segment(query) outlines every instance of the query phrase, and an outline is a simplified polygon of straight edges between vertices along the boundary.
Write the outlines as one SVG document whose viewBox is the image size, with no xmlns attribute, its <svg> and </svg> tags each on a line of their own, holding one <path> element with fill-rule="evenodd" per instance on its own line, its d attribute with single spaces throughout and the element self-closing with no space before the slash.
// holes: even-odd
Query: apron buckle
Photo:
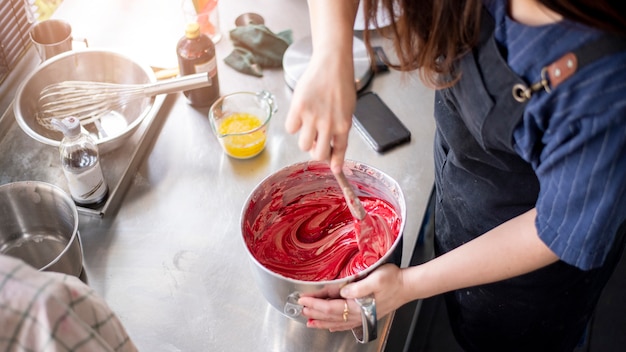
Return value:
<svg viewBox="0 0 626 352">
<path fill-rule="evenodd" d="M 512 89 L 512 94 L 515 100 L 521 103 L 528 101 L 534 93 L 539 91 L 544 90 L 548 93 L 552 92 L 551 91 L 550 84 L 547 77 L 547 73 L 548 68 L 544 67 L 541 72 L 541 79 L 537 82 L 533 84 L 529 87 L 527 85 L 519 83 L 514 85 Z"/>
</svg>

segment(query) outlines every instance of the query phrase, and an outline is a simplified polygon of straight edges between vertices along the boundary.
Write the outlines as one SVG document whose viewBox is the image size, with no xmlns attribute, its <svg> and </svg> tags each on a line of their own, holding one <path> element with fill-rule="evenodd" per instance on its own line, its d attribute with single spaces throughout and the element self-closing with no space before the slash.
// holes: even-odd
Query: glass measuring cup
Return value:
<svg viewBox="0 0 626 352">
<path fill-rule="evenodd" d="M 267 137 L 267 129 L 270 119 L 277 111 L 276 98 L 269 92 L 264 90 L 257 92 L 238 92 L 222 96 L 212 105 L 209 111 L 209 119 L 211 126 L 225 153 L 231 157 L 239 159 L 246 159 L 254 157 L 264 150 Z"/>
</svg>

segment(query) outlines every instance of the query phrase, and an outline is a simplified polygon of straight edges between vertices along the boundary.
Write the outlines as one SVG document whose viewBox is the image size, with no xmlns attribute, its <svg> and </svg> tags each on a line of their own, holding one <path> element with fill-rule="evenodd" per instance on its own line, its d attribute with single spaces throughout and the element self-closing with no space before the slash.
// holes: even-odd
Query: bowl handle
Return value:
<svg viewBox="0 0 626 352">
<path fill-rule="evenodd" d="M 278 110 L 278 107 L 275 96 L 271 93 L 270 92 L 265 90 L 260 91 L 256 93 L 258 99 L 267 103 L 270 109 L 271 113 L 271 115 L 275 115 Z"/>
<path fill-rule="evenodd" d="M 303 309 L 303 306 L 297 303 L 300 297 L 300 296 L 299 292 L 292 292 L 292 293 L 288 295 L 283 311 L 286 316 L 293 318 L 299 317 Z"/>
<path fill-rule="evenodd" d="M 362 326 L 358 327 L 352 329 L 353 334 L 357 341 L 364 344 L 374 340 L 377 338 L 377 320 L 375 300 L 373 293 L 364 297 L 354 299 L 361 309 Z"/>
</svg>

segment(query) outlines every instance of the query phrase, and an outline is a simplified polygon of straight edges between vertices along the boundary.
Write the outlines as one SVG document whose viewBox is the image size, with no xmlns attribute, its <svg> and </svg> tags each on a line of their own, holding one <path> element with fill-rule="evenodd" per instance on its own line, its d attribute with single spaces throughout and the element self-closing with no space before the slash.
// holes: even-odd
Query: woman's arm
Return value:
<svg viewBox="0 0 626 352">
<path fill-rule="evenodd" d="M 533 209 L 510 220 L 468 243 L 425 264 L 414 273 L 407 271 L 404 276 L 408 290 L 412 287 L 422 287 L 419 297 L 412 297 L 412 299 L 427 297 L 457 289 L 495 282 L 524 274 L 546 266 L 557 261 L 558 257 L 546 246 L 538 236 L 535 225 L 536 211 Z M 429 289 L 424 290 L 424 282 L 428 283 Z"/>
<path fill-rule="evenodd" d="M 535 226 L 536 211 L 533 209 L 508 221 L 479 237 L 441 256 L 421 265 L 404 269 L 388 264 L 376 270 L 363 280 L 348 285 L 342 289 L 341 294 L 348 302 L 350 312 L 359 312 L 358 308 L 351 298 L 363 297 L 371 293 L 375 295 L 378 316 L 382 317 L 406 303 L 415 300 L 429 297 L 456 289 L 490 283 L 521 275 L 546 266 L 557 261 L 558 257 L 539 239 Z M 343 322 L 342 317 L 344 306 L 344 300 L 326 300 L 302 297 L 299 302 L 306 307 L 303 312 L 310 320 L 308 326 L 333 330 L 344 330 L 360 325 L 360 314 L 352 314 L 347 322 Z"/>
<path fill-rule="evenodd" d="M 309 0 L 313 53 L 306 70 L 297 82 L 285 125 L 287 132 L 294 133 L 300 131 L 299 146 L 302 150 L 310 152 L 312 157 L 317 160 L 331 160 L 331 166 L 335 171 L 342 167 L 348 140 L 348 133 L 351 127 L 351 119 L 356 100 L 353 61 L 353 27 L 359 1 Z"/>
</svg>

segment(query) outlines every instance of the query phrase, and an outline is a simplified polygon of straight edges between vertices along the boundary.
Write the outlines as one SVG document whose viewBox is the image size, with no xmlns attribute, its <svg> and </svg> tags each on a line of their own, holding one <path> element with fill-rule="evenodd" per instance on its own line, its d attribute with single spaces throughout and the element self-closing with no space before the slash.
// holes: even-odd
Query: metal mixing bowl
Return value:
<svg viewBox="0 0 626 352">
<path fill-rule="evenodd" d="M 63 137 L 61 132 L 50 130 L 39 124 L 36 119 L 36 115 L 39 109 L 38 102 L 41 90 L 51 84 L 69 80 L 93 81 L 126 84 L 142 84 L 156 81 L 155 75 L 149 67 L 142 65 L 123 55 L 108 50 L 86 49 L 79 51 L 71 51 L 58 55 L 38 66 L 22 83 L 18 89 L 14 104 L 14 114 L 19 125 L 27 135 L 40 142 L 53 146 L 58 147 Z M 101 154 L 114 149 L 122 144 L 124 139 L 132 134 L 148 113 L 154 102 L 154 98 L 141 98 L 128 103 L 119 108 L 115 111 L 102 117 L 100 131 L 92 123 L 83 127 L 93 136 L 97 143 Z"/>
<path fill-rule="evenodd" d="M 341 190 L 327 163 L 315 161 L 296 163 L 285 167 L 268 176 L 257 185 L 244 204 L 241 215 L 241 232 L 255 281 L 268 302 L 275 308 L 286 316 L 304 324 L 307 320 L 301 313 L 302 307 L 297 304 L 298 297 L 302 295 L 338 297 L 340 288 L 347 283 L 364 277 L 381 265 L 388 262 L 395 262 L 399 265 L 402 248 L 400 244 L 406 219 L 406 203 L 400 186 L 392 177 L 371 166 L 351 160 L 345 160 L 346 176 L 355 187 L 355 195 L 374 197 L 389 202 L 399 215 L 401 222 L 398 236 L 383 257 L 366 269 L 355 275 L 327 281 L 306 281 L 289 278 L 273 271 L 264 266 L 255 255 L 250 246 L 256 236 L 259 236 L 258 229 L 254 225 L 265 207 L 279 208 L 283 204 L 295 203 L 304 194 L 315 192 L 335 192 L 341 195 Z M 270 217 L 262 218 L 262 222 L 278 221 Z"/>
<path fill-rule="evenodd" d="M 39 270 L 59 272 L 79 277 L 82 271 L 83 259 L 83 254 L 78 232 L 78 215 L 76 206 L 68 194 L 58 187 L 48 183 L 35 181 L 19 181 L 11 183 L 0 185 L 0 253 L 18 258 Z"/>
</svg>

